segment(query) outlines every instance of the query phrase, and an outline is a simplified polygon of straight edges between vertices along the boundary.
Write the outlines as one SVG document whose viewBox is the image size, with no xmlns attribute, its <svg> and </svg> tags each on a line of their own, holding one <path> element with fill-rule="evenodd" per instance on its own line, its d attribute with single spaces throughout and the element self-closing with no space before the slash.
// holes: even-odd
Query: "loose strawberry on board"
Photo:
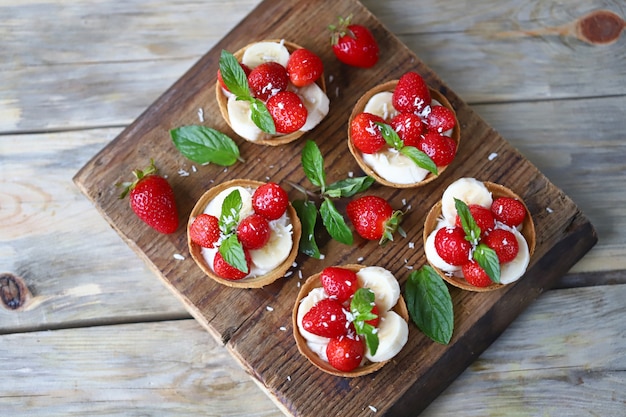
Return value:
<svg viewBox="0 0 626 417">
<path fill-rule="evenodd" d="M 485 271 L 476 261 L 472 260 L 472 261 L 465 263 L 461 268 L 461 269 L 466 281 L 471 285 L 478 287 L 486 287 L 492 284 L 493 282 Z"/>
<path fill-rule="evenodd" d="M 319 301 L 303 316 L 302 323 L 303 328 L 309 332 L 319 336 L 332 338 L 341 336 L 347 333 L 348 321 L 346 315 L 346 311 L 340 302 L 326 298 Z"/>
<path fill-rule="evenodd" d="M 451 265 L 460 266 L 466 264 L 470 259 L 470 253 L 472 246 L 470 242 L 465 239 L 466 235 L 464 231 L 461 227 L 442 227 L 436 232 L 434 242 L 435 248 L 442 260 Z"/>
<path fill-rule="evenodd" d="M 393 93 L 392 100 L 393 105 L 399 112 L 414 113 L 419 113 L 423 111 L 425 107 L 430 106 L 431 102 L 431 96 L 427 85 L 423 78 L 417 72 L 408 72 L 401 76 Z"/>
<path fill-rule="evenodd" d="M 255 213 L 260 214 L 268 220 L 275 220 L 280 218 L 285 212 L 289 204 L 288 194 L 281 186 L 273 182 L 269 182 L 258 187 L 253 194 L 252 199 L 252 203 Z"/>
<path fill-rule="evenodd" d="M 364 68 L 369 68 L 373 66 L 378 62 L 379 56 L 379 48 L 375 38 L 367 27 L 359 24 L 351 24 L 352 14 L 345 19 L 340 17 L 337 25 L 329 25 L 329 30 L 332 32 L 331 39 L 332 50 L 339 61 L 352 66 Z"/>
<path fill-rule="evenodd" d="M 518 200 L 508 197 L 499 197 L 494 200 L 491 207 L 491 210 L 497 220 L 511 227 L 516 227 L 522 224 L 526 216 L 526 210 L 524 204 Z"/>
<path fill-rule="evenodd" d="M 350 299 L 358 288 L 358 281 L 356 273 L 353 271 L 345 268 L 337 267 L 327 267 L 320 273 L 320 280 L 325 291 L 330 297 L 342 303 Z"/>
<path fill-rule="evenodd" d="M 470 211 L 471 216 L 475 221 L 477 225 L 481 230 L 481 237 L 483 237 L 488 233 L 495 228 L 495 219 L 490 209 L 484 207 L 477 204 L 470 204 L 468 207 Z M 455 225 L 458 227 L 462 227 L 461 219 L 457 214 Z"/>
<path fill-rule="evenodd" d="M 365 345 L 362 339 L 357 334 L 351 334 L 349 335 L 343 335 L 330 340 L 326 348 L 326 354 L 329 364 L 339 371 L 345 372 L 349 372 L 355 369 L 360 365 L 365 353 Z"/>
<path fill-rule="evenodd" d="M 455 116 L 453 111 L 446 107 L 437 105 L 438 106 L 431 106 L 431 110 L 426 118 L 429 131 L 430 130 L 435 131 L 441 133 L 445 132 L 451 129 L 456 125 L 456 121 Z"/>
<path fill-rule="evenodd" d="M 430 157 L 437 167 L 448 166 L 453 161 L 456 154 L 457 148 L 456 142 L 452 138 L 433 131 L 425 134 L 423 138 L 418 144 L 417 148 Z"/>
<path fill-rule="evenodd" d="M 424 125 L 420 117 L 413 113 L 399 113 L 389 123 L 394 130 L 398 133 L 398 135 L 403 142 L 405 146 L 410 146 L 417 147 L 422 138 L 422 135 L 424 131 Z"/>
<path fill-rule="evenodd" d="M 125 188 L 120 197 L 121 199 L 129 195 L 131 208 L 140 219 L 158 232 L 166 234 L 170 234 L 176 231 L 179 224 L 178 213 L 173 190 L 167 180 L 160 176 L 153 160 L 151 160 L 150 166 L 143 170 L 134 170 L 133 173 L 137 179 L 133 182 L 119 184 Z"/>
<path fill-rule="evenodd" d="M 350 126 L 351 132 L 351 139 L 355 147 L 364 153 L 371 154 L 375 153 L 382 149 L 387 143 L 382 135 L 380 127 L 375 122 L 385 123 L 384 119 L 376 115 L 368 113 L 360 113 L 355 116 L 352 121 Z"/>
<path fill-rule="evenodd" d="M 405 236 L 405 232 L 400 228 L 403 212 L 398 210 L 394 211 L 390 204 L 384 199 L 380 197 L 371 195 L 367 195 L 353 200 L 348 204 L 346 209 L 347 215 L 359 235 L 364 238 L 370 240 L 378 240 L 381 245 L 393 239 L 393 235 L 397 230 L 401 236 Z"/>
<path fill-rule="evenodd" d="M 268 99 L 266 104 L 267 108 L 273 119 L 275 124 L 276 132 L 284 134 L 292 133 L 299 130 L 305 124 L 308 114 L 307 110 L 299 96 L 293 92 L 289 91 L 281 91 Z"/>
<path fill-rule="evenodd" d="M 202 213 L 195 218 L 189 228 L 189 236 L 194 243 L 206 248 L 214 248 L 215 244 L 220 238 L 219 220 L 217 217 L 204 213 Z"/>
<path fill-rule="evenodd" d="M 219 276 L 224 279 L 231 280 L 238 280 L 242 279 L 247 276 L 248 273 L 242 271 L 227 263 L 226 261 L 218 251 L 215 255 L 213 263 L 213 269 L 215 273 Z M 248 251 L 244 247 L 244 251 L 248 270 L 250 269 L 250 256 Z"/>
<path fill-rule="evenodd" d="M 266 218 L 258 214 L 254 213 L 241 220 L 237 228 L 236 234 L 238 239 L 244 248 L 252 250 L 261 248 L 270 240 L 271 230 L 269 224 Z"/>
<path fill-rule="evenodd" d="M 321 77 L 324 69 L 322 61 L 320 57 L 308 49 L 302 48 L 294 51 L 290 56 L 286 67 L 289 78 L 293 85 L 297 87 L 302 87 L 311 84 Z"/>
<path fill-rule="evenodd" d="M 289 81 L 289 77 L 285 68 L 280 63 L 270 61 L 261 64 L 253 69 L 248 76 L 248 82 L 254 96 L 262 101 L 266 101 L 271 97 L 286 89 Z"/>
<path fill-rule="evenodd" d="M 499 261 L 501 264 L 509 262 L 515 259 L 519 251 L 519 244 L 514 234 L 506 229 L 497 229 L 490 232 L 483 240 L 484 243 L 495 251 Z"/>
</svg>

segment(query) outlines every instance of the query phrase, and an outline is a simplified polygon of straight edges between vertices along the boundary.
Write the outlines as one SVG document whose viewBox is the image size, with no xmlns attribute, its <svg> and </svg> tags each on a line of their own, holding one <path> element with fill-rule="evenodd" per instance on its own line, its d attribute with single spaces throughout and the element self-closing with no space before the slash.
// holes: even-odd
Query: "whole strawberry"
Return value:
<svg viewBox="0 0 626 417">
<path fill-rule="evenodd" d="M 347 333 L 348 323 L 346 315 L 347 312 L 342 305 L 338 301 L 326 298 L 319 301 L 303 316 L 302 323 L 303 328 L 309 332 L 324 337 L 338 337 Z"/>
<path fill-rule="evenodd" d="M 381 245 L 393 239 L 393 235 L 397 230 L 401 236 L 405 236 L 404 231 L 399 227 L 404 212 L 398 210 L 394 211 L 390 204 L 384 199 L 380 197 L 371 195 L 367 195 L 353 200 L 348 204 L 346 209 L 348 217 L 354 226 L 358 234 L 362 237 L 369 240 L 378 240 Z"/>
<path fill-rule="evenodd" d="M 204 213 L 202 213 L 195 218 L 189 228 L 189 238 L 195 243 L 206 248 L 214 248 L 220 237 L 219 220 L 217 217 Z"/>
<path fill-rule="evenodd" d="M 308 114 L 307 110 L 299 96 L 293 92 L 289 91 L 282 91 L 268 98 L 266 105 L 268 110 L 275 124 L 276 132 L 285 134 L 292 133 L 300 129 L 305 124 Z"/>
<path fill-rule="evenodd" d="M 268 220 L 275 220 L 280 218 L 286 211 L 289 204 L 288 195 L 286 191 L 279 185 L 273 182 L 269 182 L 256 189 L 252 197 L 252 203 L 255 213 L 260 214 Z"/>
<path fill-rule="evenodd" d="M 237 230 L 237 237 L 244 248 L 252 250 L 262 248 L 270 240 L 271 230 L 267 219 L 259 214 L 254 213 L 240 221 Z"/>
<path fill-rule="evenodd" d="M 355 334 L 350 334 L 337 337 L 330 340 L 326 348 L 326 355 L 331 366 L 340 371 L 349 372 L 355 369 L 360 365 L 365 353 L 365 343 Z"/>
<path fill-rule="evenodd" d="M 342 303 L 350 299 L 358 288 L 358 282 L 356 273 L 349 269 L 338 267 L 327 267 L 320 273 L 320 280 L 325 291 L 329 296 L 329 297 Z"/>
<path fill-rule="evenodd" d="M 386 145 L 386 141 L 382 135 L 380 127 L 375 123 L 384 123 L 385 121 L 379 116 L 369 113 L 364 112 L 356 115 L 352 120 L 350 126 L 350 137 L 355 147 L 362 152 L 368 154 L 376 153 Z"/>
<path fill-rule="evenodd" d="M 405 112 L 409 113 L 414 112 L 419 113 L 423 111 L 426 107 L 431 105 L 431 96 L 427 84 L 419 74 L 415 72 L 408 72 L 401 76 L 393 92 L 392 101 L 394 108 L 401 112 Z"/>
<path fill-rule="evenodd" d="M 323 63 L 320 57 L 308 49 L 301 48 L 296 50 L 290 55 L 286 68 L 290 81 L 297 87 L 302 87 L 313 83 L 323 74 Z"/>
<path fill-rule="evenodd" d="M 289 81 L 289 77 L 285 68 L 277 62 L 270 61 L 261 64 L 252 70 L 248 76 L 248 80 L 249 86 L 255 97 L 256 97 L 263 101 L 267 101 L 270 97 L 282 91 L 286 90 Z"/>
<path fill-rule="evenodd" d="M 136 178 L 135 182 L 121 184 L 125 188 L 119 198 L 129 195 L 131 208 L 140 219 L 160 233 L 169 234 L 173 233 L 178 228 L 179 222 L 177 209 L 173 190 L 167 180 L 160 176 L 153 160 L 151 160 L 150 166 L 143 170 L 134 170 L 133 172 Z"/>
<path fill-rule="evenodd" d="M 336 57 L 342 62 L 352 66 L 364 68 L 369 68 L 375 65 L 379 58 L 379 48 L 376 40 L 368 28 L 362 25 L 350 23 L 352 17 L 351 15 L 344 19 L 339 17 L 339 24 L 328 26 L 332 33 L 331 38 L 332 49 Z"/>
<path fill-rule="evenodd" d="M 522 202 L 513 198 L 507 197 L 499 197 L 492 202 L 491 211 L 492 211 L 496 220 L 501 222 L 511 227 L 517 227 L 522 224 L 526 216 L 526 208 Z"/>
</svg>

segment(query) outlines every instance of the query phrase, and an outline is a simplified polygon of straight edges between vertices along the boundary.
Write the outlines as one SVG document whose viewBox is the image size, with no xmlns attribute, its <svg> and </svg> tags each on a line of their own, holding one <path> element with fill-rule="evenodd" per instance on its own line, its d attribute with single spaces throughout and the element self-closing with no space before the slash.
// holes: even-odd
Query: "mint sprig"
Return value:
<svg viewBox="0 0 626 417">
<path fill-rule="evenodd" d="M 460 218 L 462 227 L 466 235 L 465 239 L 469 241 L 472 245 L 473 249 L 472 257 L 487 274 L 493 283 L 500 283 L 500 277 L 501 273 L 499 261 L 496 253 L 493 249 L 482 243 L 479 243 L 482 232 L 472 215 L 466 203 L 459 199 L 454 198 L 455 203 L 455 207 Z"/>
<path fill-rule="evenodd" d="M 246 74 L 234 55 L 228 51 L 222 50 L 219 61 L 219 68 L 224 83 L 230 92 L 236 96 L 238 100 L 248 101 L 250 104 L 251 118 L 255 125 L 265 132 L 272 135 L 276 134 L 275 124 L 267 108 L 263 102 L 253 96 L 250 90 Z"/>
<path fill-rule="evenodd" d="M 436 273 L 432 267 L 426 265 L 410 274 L 405 289 L 405 299 L 411 319 L 423 333 L 435 342 L 446 345 L 450 342 L 454 329 L 454 317 L 452 300 L 448 289 L 440 276 Z"/>
<path fill-rule="evenodd" d="M 302 231 L 299 244 L 299 251 L 313 258 L 319 259 L 321 255 L 315 239 L 315 227 L 318 215 L 318 211 L 315 203 L 307 200 L 294 200 L 292 204 L 301 222 Z"/>
<path fill-rule="evenodd" d="M 352 232 L 346 223 L 341 213 L 337 209 L 334 204 L 329 198 L 325 197 L 320 207 L 320 212 L 323 224 L 331 237 L 341 243 L 348 245 L 352 245 L 353 241 L 353 236 Z"/>
<path fill-rule="evenodd" d="M 427 170 L 434 175 L 438 175 L 438 170 L 436 165 L 432 159 L 427 154 L 416 148 L 411 146 L 405 146 L 404 143 L 395 130 L 388 124 L 380 122 L 375 122 L 377 126 L 381 129 L 381 133 L 387 144 L 410 159 L 419 167 Z"/>
<path fill-rule="evenodd" d="M 219 221 L 220 232 L 224 237 L 221 241 L 218 251 L 227 263 L 237 269 L 247 274 L 249 272 L 244 250 L 236 235 L 236 230 L 240 217 L 240 213 L 243 204 L 240 191 L 236 189 L 229 193 L 223 201 Z"/>
<path fill-rule="evenodd" d="M 199 125 L 189 125 L 172 129 L 169 133 L 174 145 L 181 154 L 192 161 L 202 164 L 213 163 L 222 166 L 230 166 L 238 161 L 245 162 L 240 156 L 239 148 L 236 143 L 227 135 L 212 128 Z"/>
<path fill-rule="evenodd" d="M 357 334 L 364 337 L 368 349 L 372 355 L 375 355 L 379 344 L 379 338 L 374 326 L 366 322 L 377 318 L 378 316 L 372 312 L 372 310 L 375 304 L 375 294 L 370 288 L 359 288 L 354 294 L 351 300 L 350 307 L 350 311 L 353 317 L 353 321 Z"/>
</svg>

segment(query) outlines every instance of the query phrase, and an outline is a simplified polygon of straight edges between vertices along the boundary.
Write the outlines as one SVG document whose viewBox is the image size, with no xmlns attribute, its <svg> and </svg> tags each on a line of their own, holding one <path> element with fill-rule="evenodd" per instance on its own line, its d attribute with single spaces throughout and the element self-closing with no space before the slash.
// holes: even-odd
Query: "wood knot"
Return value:
<svg viewBox="0 0 626 417">
<path fill-rule="evenodd" d="M 0 273 L 0 299 L 3 306 L 4 307 L 10 310 L 17 310 L 24 306 L 30 297 L 30 293 L 22 278 L 16 276 L 10 273 Z"/>
<path fill-rule="evenodd" d="M 618 40 L 626 24 L 620 16 L 608 10 L 596 10 L 586 15 L 579 19 L 577 27 L 579 33 L 579 37 L 589 43 L 599 45 L 604 45 L 612 43 Z"/>
</svg>

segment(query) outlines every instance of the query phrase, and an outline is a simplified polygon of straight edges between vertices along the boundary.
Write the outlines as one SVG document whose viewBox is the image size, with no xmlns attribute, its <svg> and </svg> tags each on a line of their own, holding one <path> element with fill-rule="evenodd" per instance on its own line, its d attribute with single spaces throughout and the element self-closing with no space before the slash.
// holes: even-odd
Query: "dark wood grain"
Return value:
<svg viewBox="0 0 626 417">
<path fill-rule="evenodd" d="M 204 327 L 222 341 L 253 377 L 257 378 L 286 413 L 301 416 L 340 415 L 371 415 L 370 404 L 382 414 L 398 416 L 423 409 L 485 349 L 486 349 L 529 303 L 551 286 L 597 242 L 594 229 L 572 201 L 482 119 L 370 13 L 356 1 L 308 2 L 265 0 L 122 133 L 78 172 L 74 181 L 121 236 L 181 300 Z M 233 51 L 250 42 L 269 38 L 286 38 L 313 50 L 324 59 L 327 86 L 331 102 L 331 113 L 306 139 L 316 140 L 325 158 L 328 177 L 332 182 L 360 169 L 348 152 L 346 141 L 347 117 L 360 95 L 375 84 L 399 78 L 406 70 L 420 71 L 430 86 L 443 93 L 456 109 L 461 128 L 461 146 L 456 160 L 437 181 L 418 189 L 401 190 L 375 186 L 370 191 L 388 199 L 396 207 L 411 205 L 403 224 L 409 235 L 383 248 L 358 238 L 352 247 L 326 241 L 322 248 L 325 258 L 322 262 L 299 255 L 293 275 L 261 290 L 242 290 L 221 286 L 204 276 L 188 254 L 184 226 L 172 235 L 159 235 L 138 220 L 125 202 L 118 200 L 115 183 L 129 179 L 132 169 L 146 165 L 153 157 L 162 173 L 167 175 L 175 191 L 183 226 L 196 200 L 213 184 L 236 178 L 293 182 L 310 187 L 300 167 L 299 157 L 305 139 L 276 149 L 237 140 L 246 162 L 226 169 L 212 165 L 199 167 L 199 175 L 184 177 L 173 175 L 181 168 L 191 165 L 172 146 L 168 131 L 184 124 L 198 124 L 197 109 L 204 108 L 205 124 L 235 136 L 220 116 L 213 93 L 220 49 Z M 299 273 L 306 277 L 329 265 L 352 263 L 363 257 L 362 264 L 383 266 L 395 273 L 403 286 L 409 273 L 407 266 L 418 267 L 425 263 L 421 237 L 425 215 L 449 183 L 465 175 L 506 185 L 525 199 L 537 229 L 537 247 L 527 275 L 518 283 L 495 292 L 477 294 L 451 289 L 455 308 L 455 333 L 449 346 L 434 344 L 411 324 L 409 342 L 402 352 L 380 371 L 372 375 L 349 380 L 323 374 L 300 356 L 291 335 L 290 314 L 298 289 Z M 348 13 L 371 28 L 381 47 L 381 62 L 369 71 L 340 65 L 329 50 L 326 23 Z M 173 259 L 175 252 L 187 256 L 183 262 Z M 292 199 L 298 192 L 287 188 Z"/>
</svg>

